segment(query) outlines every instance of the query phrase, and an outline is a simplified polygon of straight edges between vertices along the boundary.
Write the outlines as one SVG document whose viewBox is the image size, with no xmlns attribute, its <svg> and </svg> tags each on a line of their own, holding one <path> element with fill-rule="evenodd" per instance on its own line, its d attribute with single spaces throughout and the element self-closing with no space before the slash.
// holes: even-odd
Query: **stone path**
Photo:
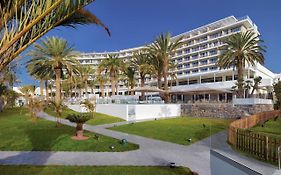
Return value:
<svg viewBox="0 0 281 175">
<path fill-rule="evenodd" d="M 129 134 L 113 131 L 106 129 L 115 125 L 122 125 L 128 122 L 120 122 L 120 123 L 101 125 L 97 126 L 85 125 L 83 129 L 90 131 L 115 138 L 120 139 L 126 139 L 130 142 L 141 145 L 139 150 L 124 152 L 53 152 L 31 151 L 0 151 L 0 164 L 11 165 L 19 164 L 20 165 L 24 164 L 25 165 L 127 165 L 146 166 L 161 165 L 165 166 L 174 161 L 179 166 L 183 166 L 188 167 L 201 175 L 211 175 L 210 164 L 210 148 L 212 143 L 212 148 L 227 153 L 235 159 L 243 160 L 246 165 L 249 164 L 252 169 L 259 170 L 263 174 L 268 175 L 276 169 L 260 162 L 240 156 L 236 153 L 232 151 L 226 143 L 226 132 L 219 133 L 188 146 L 180 145 Z M 55 118 L 43 112 L 38 116 L 47 120 L 55 121 Z M 64 119 L 60 121 L 67 125 L 74 126 L 76 125 Z"/>
</svg>

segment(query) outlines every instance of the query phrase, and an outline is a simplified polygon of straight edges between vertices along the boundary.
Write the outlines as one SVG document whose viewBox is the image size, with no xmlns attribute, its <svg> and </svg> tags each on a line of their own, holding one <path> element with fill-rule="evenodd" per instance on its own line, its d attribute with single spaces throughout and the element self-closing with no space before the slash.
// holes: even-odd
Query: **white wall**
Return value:
<svg viewBox="0 0 281 175">
<path fill-rule="evenodd" d="M 86 108 L 81 106 L 82 105 L 67 105 L 68 107 L 69 108 L 77 112 L 83 112 L 81 113 L 86 112 L 87 112 L 87 109 Z"/>
<path fill-rule="evenodd" d="M 127 108 L 128 105 L 124 104 L 97 104 L 96 107 L 96 112 L 105 114 L 118 117 L 123 119 L 126 120 L 127 120 L 128 115 Z"/>
<path fill-rule="evenodd" d="M 122 118 L 123 119 L 129 121 L 147 120 L 149 119 L 173 117 L 180 116 L 181 114 L 181 105 L 179 104 L 138 104 L 134 105 L 120 104 L 97 104 L 96 109 L 97 112 L 106 114 Z"/>
</svg>

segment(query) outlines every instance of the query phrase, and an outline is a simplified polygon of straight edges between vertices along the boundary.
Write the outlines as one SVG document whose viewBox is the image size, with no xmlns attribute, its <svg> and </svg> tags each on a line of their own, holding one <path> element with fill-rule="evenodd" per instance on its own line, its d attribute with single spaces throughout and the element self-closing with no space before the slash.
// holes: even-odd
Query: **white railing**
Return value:
<svg viewBox="0 0 281 175">
<path fill-rule="evenodd" d="M 270 99 L 253 98 L 252 98 L 234 98 L 233 100 L 233 104 L 236 105 L 250 105 L 265 104 L 272 105 L 273 103 L 274 102 Z"/>
</svg>

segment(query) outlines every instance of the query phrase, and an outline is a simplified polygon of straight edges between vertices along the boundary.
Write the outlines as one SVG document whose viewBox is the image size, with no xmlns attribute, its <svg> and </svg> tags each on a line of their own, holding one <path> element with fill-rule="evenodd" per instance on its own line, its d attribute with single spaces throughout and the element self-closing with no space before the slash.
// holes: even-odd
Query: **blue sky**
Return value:
<svg viewBox="0 0 281 175">
<path fill-rule="evenodd" d="M 110 29 L 113 35 L 110 38 L 103 29 L 94 25 L 77 27 L 77 30 L 69 28 L 59 28 L 51 31 L 45 36 L 57 36 L 66 39 L 74 46 L 76 50 L 83 52 L 102 51 L 113 51 L 143 45 L 152 41 L 159 34 L 165 32 L 169 32 L 174 35 L 190 30 L 231 15 L 239 18 L 248 15 L 258 27 L 267 48 L 267 52 L 265 55 L 265 66 L 274 72 L 279 73 L 281 72 L 281 16 L 281 0 L 235 0 L 231 1 L 227 0 L 117 0 L 97 0 L 85 8 L 89 10 L 99 17 Z M 28 76 L 24 68 L 20 68 L 19 77 L 22 81 L 22 84 L 33 84 L 37 82 Z M 24 60 L 28 59 L 23 53 Z"/>
</svg>

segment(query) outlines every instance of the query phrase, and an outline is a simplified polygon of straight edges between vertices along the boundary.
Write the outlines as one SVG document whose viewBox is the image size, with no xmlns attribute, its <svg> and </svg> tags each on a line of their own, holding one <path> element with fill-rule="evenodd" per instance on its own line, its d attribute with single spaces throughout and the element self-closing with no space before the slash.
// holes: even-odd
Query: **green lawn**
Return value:
<svg viewBox="0 0 281 175">
<path fill-rule="evenodd" d="M 110 128 L 110 129 L 123 132 L 134 134 L 142 136 L 161 140 L 175 143 L 184 145 L 188 145 L 225 129 L 226 129 L 232 120 L 222 119 L 199 118 L 183 117 L 168 119 L 164 119 L 153 121 L 140 122 L 138 123 L 124 125 Z M 191 142 L 188 142 L 188 138 L 191 138 Z M 204 123 L 206 127 L 202 127 Z"/>
<path fill-rule="evenodd" d="M 173 169 L 166 167 L 145 167 L 123 166 L 108 166 L 110 167 L 102 166 L 97 166 L 99 167 L 93 166 L 0 166 L 0 174 L 3 175 L 71 175 L 126 175 L 193 175 L 189 169 L 180 167 Z"/>
<path fill-rule="evenodd" d="M 95 113 L 95 117 L 87 122 L 87 124 L 96 125 L 108 124 L 113 123 L 120 122 L 124 121 L 124 120 L 117 117 L 112 116 L 104 114 L 99 113 Z M 66 118 L 68 114 L 79 113 L 68 108 L 63 108 L 62 114 L 62 118 Z M 48 107 L 44 111 L 50 115 L 55 116 L 56 114 L 52 108 Z"/>
<path fill-rule="evenodd" d="M 75 128 L 69 126 L 63 125 L 57 129 L 54 122 L 48 121 L 41 119 L 37 119 L 37 121 L 32 121 L 28 115 L 26 109 L 22 108 L 16 108 L 14 109 L 6 109 L 4 112 L 0 113 L 0 150 L 23 150 L 44 151 L 125 151 L 138 149 L 138 145 L 133 144 L 121 145 L 119 140 L 105 136 L 101 136 L 97 140 L 94 133 L 86 132 L 84 133 L 91 138 L 84 141 L 75 141 L 70 138 L 75 132 Z M 112 145 L 116 146 L 114 150 L 108 148 Z"/>
<path fill-rule="evenodd" d="M 268 135 L 275 137 L 281 137 L 281 117 L 277 117 L 279 118 L 275 121 L 276 120 L 272 119 L 263 124 L 263 128 L 262 125 L 258 125 L 250 129 L 252 131 Z"/>
</svg>

